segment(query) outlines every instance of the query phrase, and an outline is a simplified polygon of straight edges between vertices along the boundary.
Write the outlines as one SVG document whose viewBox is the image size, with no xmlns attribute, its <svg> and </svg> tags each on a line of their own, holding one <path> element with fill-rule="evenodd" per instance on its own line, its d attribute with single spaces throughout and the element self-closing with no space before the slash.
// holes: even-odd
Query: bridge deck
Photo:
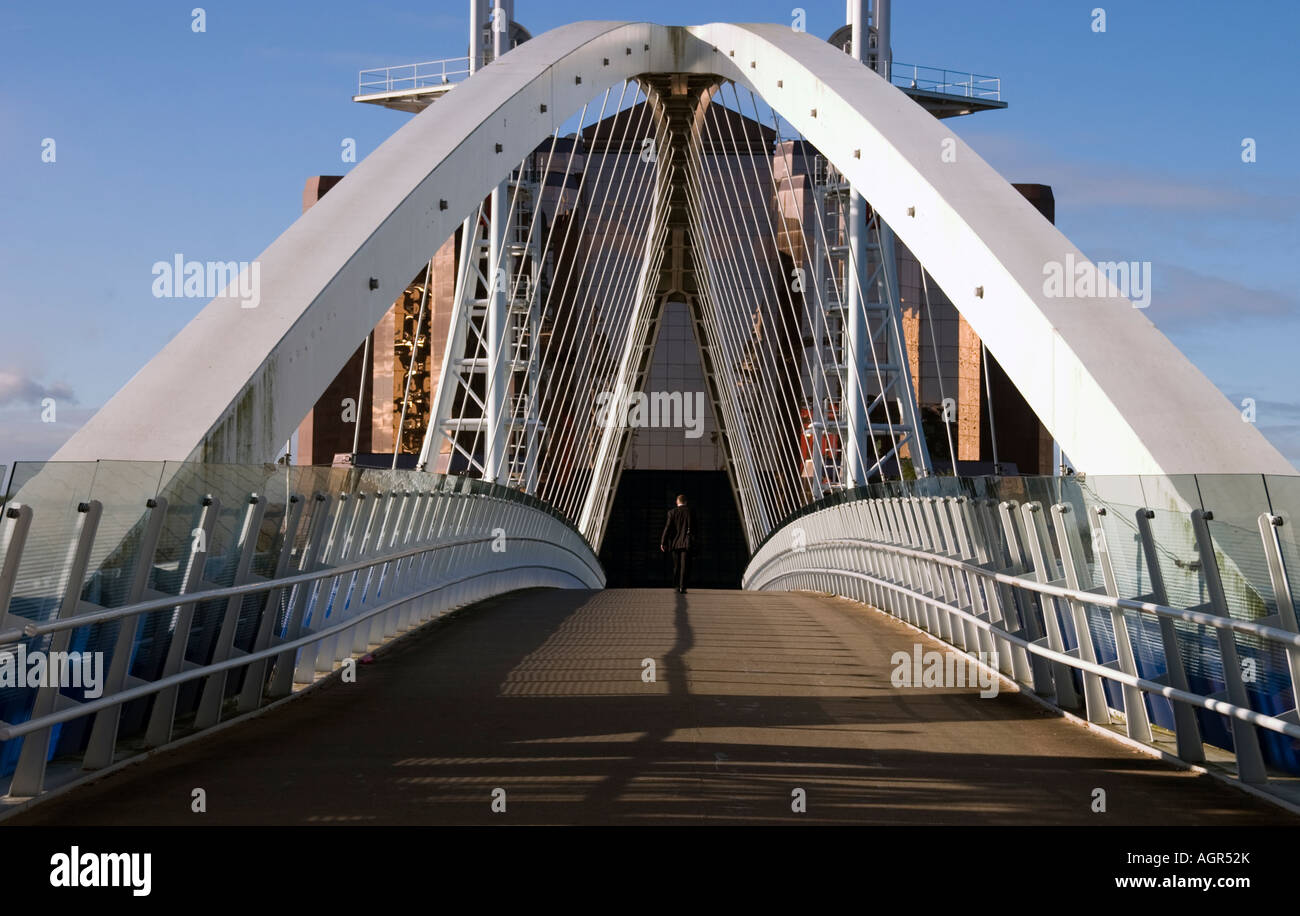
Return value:
<svg viewBox="0 0 1300 916">
<path fill-rule="evenodd" d="M 1256 823 L 1294 819 L 1210 779 L 1172 768 L 1062 720 L 1013 692 L 982 700 L 972 689 L 895 689 L 890 682 L 892 652 L 941 647 L 891 619 L 840 600 L 793 594 L 705 591 L 682 596 L 665 590 L 531 591 L 489 601 L 402 642 L 359 671 L 356 684 L 332 684 L 255 720 L 122 771 L 22 815 L 20 823 L 108 824 L 749 822 L 753 821 L 1018 824 L 1027 823 Z M 206 789 L 209 810 L 201 818 L 189 811 L 192 788 Z M 1093 788 L 1107 790 L 1108 814 L 1091 813 Z M 792 789 L 807 792 L 807 814 L 791 812 Z M 506 813 L 491 813 L 491 792 L 506 789 Z M 642 681 L 642 659 L 656 659 L 657 682 Z"/>
</svg>

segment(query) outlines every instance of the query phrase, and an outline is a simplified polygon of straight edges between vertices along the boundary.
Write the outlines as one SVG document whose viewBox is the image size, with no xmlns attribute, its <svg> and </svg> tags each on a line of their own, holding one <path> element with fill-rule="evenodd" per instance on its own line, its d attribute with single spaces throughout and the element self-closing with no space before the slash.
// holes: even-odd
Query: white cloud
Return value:
<svg viewBox="0 0 1300 916">
<path fill-rule="evenodd" d="M 46 397 L 70 404 L 76 404 L 76 399 L 71 388 L 59 382 L 48 386 L 30 375 L 8 369 L 0 369 L 0 407 L 22 404 L 39 405 Z"/>
</svg>

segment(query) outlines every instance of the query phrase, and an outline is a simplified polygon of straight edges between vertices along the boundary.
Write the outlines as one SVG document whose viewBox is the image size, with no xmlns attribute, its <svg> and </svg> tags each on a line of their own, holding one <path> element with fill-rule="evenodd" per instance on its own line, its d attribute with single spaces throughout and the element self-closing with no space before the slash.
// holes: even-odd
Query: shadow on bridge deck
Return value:
<svg viewBox="0 0 1300 916">
<path fill-rule="evenodd" d="M 1012 692 L 982 700 L 975 689 L 895 689 L 890 682 L 890 655 L 921 640 L 926 648 L 941 648 L 896 621 L 847 602 L 798 594 L 694 591 L 685 596 L 664 590 L 530 591 L 494 599 L 405 640 L 358 672 L 356 684 L 332 684 L 263 717 L 129 768 L 23 814 L 9 823 L 82 824 L 154 824 L 855 822 L 885 824 L 1244 824 L 1295 819 L 1203 776 L 1176 770 L 1073 725 Z M 189 801 L 193 787 L 206 789 L 208 813 L 192 814 Z M 1092 791 L 1106 789 L 1108 813 L 1092 813 Z M 806 790 L 807 813 L 791 812 L 792 790 Z M 642 659 L 655 659 L 657 681 L 642 682 Z M 506 790 L 506 813 L 490 810 L 495 788 Z"/>
</svg>

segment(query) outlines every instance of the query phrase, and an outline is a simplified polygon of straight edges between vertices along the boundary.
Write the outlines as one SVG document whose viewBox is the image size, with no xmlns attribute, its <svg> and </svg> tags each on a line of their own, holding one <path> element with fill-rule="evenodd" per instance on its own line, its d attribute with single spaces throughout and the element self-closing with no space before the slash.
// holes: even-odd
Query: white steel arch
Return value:
<svg viewBox="0 0 1300 916">
<path fill-rule="evenodd" d="M 646 73 L 712 73 L 750 86 L 843 172 L 911 250 L 978 333 L 1078 468 L 1099 474 L 1292 473 L 1292 467 L 1126 298 L 1049 298 L 1043 291 L 1044 265 L 1085 256 L 962 141 L 880 76 L 814 37 L 777 24 L 682 27 L 584 21 L 547 32 L 494 62 L 395 133 L 261 255 L 261 306 L 244 310 L 234 298 L 216 298 L 55 456 L 59 460 L 191 458 L 212 461 L 270 460 L 346 360 L 432 251 L 507 173 L 587 99 L 617 82 Z M 955 162 L 940 157 L 946 144 L 955 151 Z"/>
<path fill-rule="evenodd" d="M 890 225 L 979 334 L 1025 398 L 1077 467 L 1095 474 L 1294 473 L 1289 463 L 1152 323 L 1122 295 L 1105 298 L 1049 297 L 1043 293 L 1044 265 L 1088 258 L 968 146 L 894 87 L 846 55 L 824 55 L 817 42 L 779 25 L 742 26 L 712 25 L 691 30 L 719 49 L 720 73 L 748 84 L 842 171 Z M 955 161 L 943 161 L 944 145 L 955 151 Z"/>
</svg>

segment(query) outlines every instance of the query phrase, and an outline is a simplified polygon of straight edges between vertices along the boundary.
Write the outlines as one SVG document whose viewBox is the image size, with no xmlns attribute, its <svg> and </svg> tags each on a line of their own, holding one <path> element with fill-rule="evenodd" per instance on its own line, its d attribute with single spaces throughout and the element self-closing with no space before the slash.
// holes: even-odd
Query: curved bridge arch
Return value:
<svg viewBox="0 0 1300 916">
<path fill-rule="evenodd" d="M 1048 298 L 1042 290 L 1044 264 L 1084 255 L 966 145 L 884 80 L 814 37 L 779 25 L 712 25 L 688 28 L 585 21 L 553 30 L 511 51 L 396 132 L 261 254 L 261 305 L 244 310 L 236 298 L 216 298 L 57 453 L 56 460 L 189 459 L 244 462 L 269 460 L 431 252 L 513 167 L 597 92 L 642 73 L 712 73 L 751 87 L 846 175 L 926 268 L 981 337 L 1075 464 L 1091 473 L 1292 472 L 1290 465 L 1127 299 Z M 957 161 L 941 161 L 942 144 L 952 138 Z"/>
</svg>

